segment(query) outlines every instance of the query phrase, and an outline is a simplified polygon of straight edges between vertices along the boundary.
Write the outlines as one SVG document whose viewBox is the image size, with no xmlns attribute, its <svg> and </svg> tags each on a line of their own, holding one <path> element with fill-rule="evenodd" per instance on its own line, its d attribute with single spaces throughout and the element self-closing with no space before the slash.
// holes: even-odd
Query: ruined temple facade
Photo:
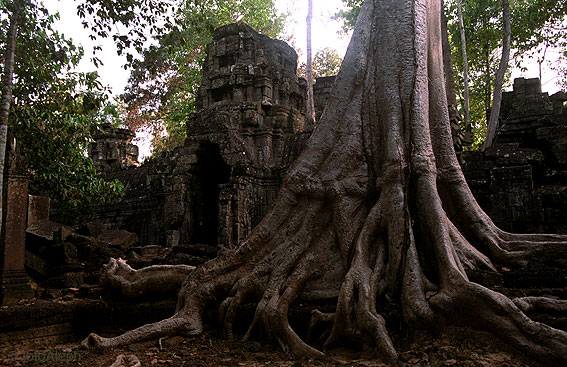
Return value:
<svg viewBox="0 0 567 367">
<path fill-rule="evenodd" d="M 539 79 L 529 79 L 519 78 L 514 81 L 513 91 L 503 93 L 500 123 L 493 145 L 484 152 L 476 151 L 463 152 L 461 156 L 463 171 L 474 195 L 481 206 L 499 227 L 508 231 L 524 233 L 531 232 L 567 233 L 567 93 L 559 92 L 550 96 L 546 93 L 542 93 Z"/>
<path fill-rule="evenodd" d="M 139 167 L 127 164 L 130 137 L 119 144 L 111 145 L 114 140 L 101 135 L 90 151 L 96 165 L 108 178 L 121 180 L 126 186 L 126 196 L 116 203 L 100 208 L 95 217 L 103 220 L 110 229 L 125 229 L 137 234 L 140 245 L 157 245 L 166 247 L 204 245 L 230 247 L 239 244 L 267 213 L 278 191 L 284 173 L 302 150 L 313 128 L 313 121 L 306 115 L 306 81 L 296 76 L 297 53 L 285 43 L 259 34 L 244 24 L 232 24 L 216 30 L 212 43 L 207 46 L 207 56 L 203 70 L 203 82 L 196 99 L 198 112 L 189 117 L 187 124 L 188 136 L 183 146 L 146 162 Z M 514 90 L 503 94 L 501 125 L 493 146 L 485 152 L 469 151 L 460 154 L 463 170 L 473 192 L 480 204 L 502 229 L 520 232 L 567 232 L 567 98 L 563 92 L 550 96 L 540 91 L 539 80 L 518 79 L 514 84 Z M 318 78 L 314 88 L 316 117 L 320 118 L 326 101 L 334 86 L 334 77 Z M 111 130 L 115 137 L 119 135 L 116 130 Z"/>
<path fill-rule="evenodd" d="M 215 30 L 213 41 L 207 46 L 207 56 L 203 70 L 203 82 L 196 99 L 198 112 L 190 116 L 187 125 L 188 138 L 183 146 L 144 163 L 141 167 L 122 170 L 105 170 L 107 177 L 120 179 L 126 186 L 126 197 L 113 205 L 100 208 L 97 216 L 110 226 L 136 232 L 141 244 L 167 246 L 199 244 L 233 246 L 242 241 L 267 212 L 278 191 L 283 174 L 302 149 L 313 127 L 313 122 L 306 114 L 306 81 L 297 77 L 297 53 L 284 42 L 259 34 L 245 24 L 232 24 Z M 96 167 L 105 167 L 109 164 L 99 162 Z M 95 162 L 98 155 L 91 153 Z"/>
</svg>

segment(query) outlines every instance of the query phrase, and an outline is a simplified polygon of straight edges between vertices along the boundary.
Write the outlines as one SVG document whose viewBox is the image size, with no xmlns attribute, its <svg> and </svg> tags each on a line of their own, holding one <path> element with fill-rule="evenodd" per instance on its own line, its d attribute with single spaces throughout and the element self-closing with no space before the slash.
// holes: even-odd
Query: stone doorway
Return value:
<svg viewBox="0 0 567 367">
<path fill-rule="evenodd" d="M 219 145 L 211 142 L 201 142 L 197 155 L 197 163 L 195 173 L 195 190 L 193 194 L 192 219 L 193 217 L 192 234 L 192 243 L 197 244 L 204 244 L 214 246 L 218 246 L 219 210 L 219 200 L 220 186 L 228 182 L 230 175 L 230 166 L 226 164 L 220 153 Z"/>
</svg>

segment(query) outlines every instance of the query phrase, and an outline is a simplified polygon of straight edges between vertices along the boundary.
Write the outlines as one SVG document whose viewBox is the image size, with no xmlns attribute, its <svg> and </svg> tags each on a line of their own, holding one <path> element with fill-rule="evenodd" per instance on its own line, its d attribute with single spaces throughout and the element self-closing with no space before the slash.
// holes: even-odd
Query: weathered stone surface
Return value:
<svg viewBox="0 0 567 367">
<path fill-rule="evenodd" d="M 40 220 L 31 225 L 25 230 L 26 236 L 26 244 L 30 243 L 34 244 L 38 242 L 41 243 L 59 243 L 65 240 L 70 235 L 73 233 L 73 228 L 65 225 L 48 220 Z"/>
<path fill-rule="evenodd" d="M 77 233 L 88 236 L 94 237 L 96 238 L 101 236 L 105 230 L 104 223 L 99 219 L 92 221 L 83 224 L 77 229 Z"/>
<path fill-rule="evenodd" d="M 326 77 L 322 77 L 316 78 L 316 82 L 313 86 L 314 104 L 315 109 L 316 121 L 318 121 L 322 115 L 324 111 L 325 106 L 328 99 L 334 86 L 336 76 L 328 76 Z"/>
<path fill-rule="evenodd" d="M 28 204 L 27 223 L 27 227 L 41 220 L 49 220 L 50 210 L 50 198 L 48 197 L 42 196 L 28 195 Z"/>
<path fill-rule="evenodd" d="M 26 229 L 26 243 L 25 264 L 27 269 L 42 285 L 57 288 L 77 287 L 85 283 L 98 283 L 98 272 L 101 266 L 107 262 L 110 257 L 119 257 L 124 255 L 127 248 L 135 244 L 137 240 L 136 234 L 127 231 L 113 230 L 101 230 L 100 223 L 92 223 L 88 226 L 84 226 L 83 230 L 95 235 L 101 233 L 97 237 L 82 235 L 76 232 L 70 227 L 47 220 L 40 220 Z"/>
<path fill-rule="evenodd" d="M 134 308 L 132 302 L 108 299 L 104 300 L 97 299 L 102 295 L 99 291 L 94 299 L 83 299 L 79 297 L 70 296 L 66 291 L 66 295 L 55 300 L 49 301 L 40 300 L 32 304 L 0 308 L 0 348 L 3 352 L 25 348 L 42 347 L 79 341 L 83 334 L 94 330 L 116 332 L 125 327 L 130 327 L 139 323 L 149 323 L 165 317 L 173 312 L 176 303 L 174 299 L 139 301 Z M 80 288 L 78 294 L 82 293 Z"/>
<path fill-rule="evenodd" d="M 35 295 L 28 283 L 28 278 L 24 270 L 25 256 L 25 231 L 27 216 L 28 178 L 25 174 L 25 164 L 14 147 L 8 146 L 7 172 L 5 188 L 6 192 L 4 202 L 3 232 L 0 244 L 0 305 L 13 304 L 24 298 L 30 298 Z"/>
</svg>

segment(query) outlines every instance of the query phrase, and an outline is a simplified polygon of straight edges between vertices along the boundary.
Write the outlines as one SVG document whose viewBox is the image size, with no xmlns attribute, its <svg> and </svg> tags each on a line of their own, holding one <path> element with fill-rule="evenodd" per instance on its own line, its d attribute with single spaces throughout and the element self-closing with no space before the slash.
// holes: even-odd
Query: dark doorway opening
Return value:
<svg viewBox="0 0 567 367">
<path fill-rule="evenodd" d="M 196 185 L 193 200 L 193 219 L 192 242 L 215 246 L 218 244 L 218 231 L 219 201 L 220 185 L 228 182 L 230 175 L 230 166 L 225 163 L 220 153 L 218 144 L 207 142 L 202 142 L 197 153 Z"/>
</svg>

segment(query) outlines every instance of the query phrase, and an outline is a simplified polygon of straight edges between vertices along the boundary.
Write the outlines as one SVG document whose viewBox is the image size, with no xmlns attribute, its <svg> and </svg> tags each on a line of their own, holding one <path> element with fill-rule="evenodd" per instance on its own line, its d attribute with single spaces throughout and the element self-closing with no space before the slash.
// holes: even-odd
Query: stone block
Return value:
<svg viewBox="0 0 567 367">
<path fill-rule="evenodd" d="M 49 243 L 59 243 L 65 240 L 70 235 L 73 233 L 73 228 L 48 220 L 40 220 L 26 228 L 26 243 L 32 246 L 34 242 Z"/>
<path fill-rule="evenodd" d="M 541 164 L 544 158 L 544 155 L 541 150 L 537 149 L 523 148 L 518 148 L 511 145 L 501 144 L 497 145 L 493 145 L 486 150 L 486 157 L 495 160 L 497 165 L 513 166 L 514 165 L 524 165 L 530 162 Z"/>
<path fill-rule="evenodd" d="M 516 181 L 523 181 L 532 182 L 532 167 L 529 165 L 520 165 L 522 166 L 502 167 L 492 169 L 492 173 L 494 180 L 503 182 Z"/>
<path fill-rule="evenodd" d="M 99 219 L 93 221 L 91 221 L 81 225 L 77 231 L 77 233 L 84 235 L 93 237 L 97 238 L 97 237 L 101 236 L 105 229 L 105 227 L 103 221 Z"/>
<path fill-rule="evenodd" d="M 111 246 L 119 248 L 124 250 L 129 248 L 135 245 L 138 241 L 138 237 L 135 233 L 124 230 L 104 230 L 100 237 L 101 241 L 108 243 Z"/>
</svg>

